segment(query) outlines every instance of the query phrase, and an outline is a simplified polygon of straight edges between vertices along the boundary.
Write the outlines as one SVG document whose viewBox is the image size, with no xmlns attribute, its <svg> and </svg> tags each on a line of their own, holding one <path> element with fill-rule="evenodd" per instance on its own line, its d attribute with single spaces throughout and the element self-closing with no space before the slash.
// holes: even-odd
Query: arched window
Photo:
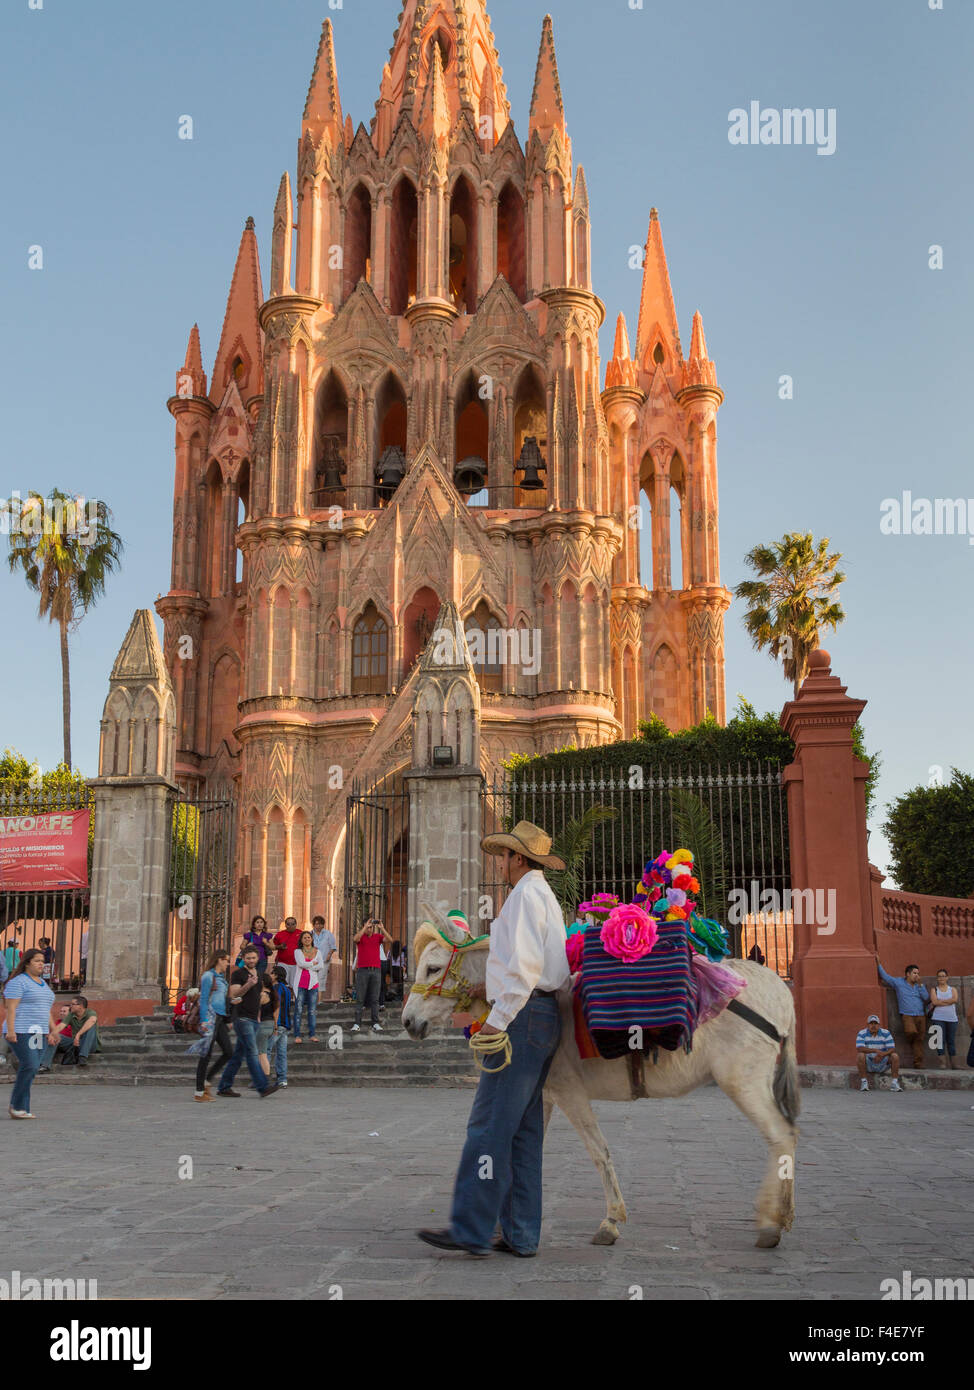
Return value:
<svg viewBox="0 0 974 1390">
<path fill-rule="evenodd" d="M 352 693 L 386 693 L 388 685 L 388 626 L 371 601 L 354 625 L 352 641 Z"/>
<path fill-rule="evenodd" d="M 427 586 L 420 588 L 404 611 L 402 619 L 403 641 L 403 678 L 422 654 L 432 633 L 440 607 L 440 598 Z"/>
<path fill-rule="evenodd" d="M 358 184 L 349 197 L 345 217 L 343 300 L 348 298 L 361 278 L 371 279 L 372 208 L 371 199 L 367 190 L 362 184 Z"/>
<path fill-rule="evenodd" d="M 476 310 L 478 267 L 476 200 L 469 184 L 464 176 L 460 176 L 454 187 L 450 205 L 448 281 L 452 300 L 461 311 L 472 315 Z"/>
<path fill-rule="evenodd" d="M 415 188 L 407 177 L 402 177 L 398 183 L 392 198 L 391 215 L 390 286 L 390 306 L 392 315 L 402 315 L 415 297 L 417 289 L 418 243 L 418 202 Z"/>
<path fill-rule="evenodd" d="M 465 634 L 478 681 L 482 690 L 500 692 L 503 687 L 504 635 L 498 620 L 491 612 L 485 600 L 481 600 L 466 623 Z"/>
<path fill-rule="evenodd" d="M 539 479 L 544 485 L 539 489 L 531 489 L 520 486 L 524 475 L 518 467 L 525 441 L 530 438 L 536 439 L 542 462 L 548 464 L 547 414 L 544 389 L 534 366 L 528 366 L 522 373 L 515 392 L 514 409 L 514 439 L 515 489 L 513 505 L 519 507 L 544 508 L 547 504 L 547 471 L 540 471 Z M 506 500 L 502 499 L 502 505 L 506 505 Z"/>
<path fill-rule="evenodd" d="M 393 448 L 401 451 L 397 466 L 404 477 L 407 439 L 407 406 L 405 394 L 399 381 L 392 373 L 388 372 L 376 397 L 375 415 L 376 421 L 376 454 L 373 467 L 378 466 L 387 450 Z M 397 484 L 377 489 L 375 505 L 380 507 L 386 505 Z"/>
<path fill-rule="evenodd" d="M 512 182 L 507 182 L 498 200 L 497 219 L 497 269 L 499 274 L 503 275 L 520 301 L 525 302 L 527 297 L 526 224 L 524 200 Z"/>
<path fill-rule="evenodd" d="M 344 485 L 347 462 L 348 430 L 348 402 L 346 392 L 335 371 L 330 371 L 318 389 L 315 411 L 313 506 L 325 506 L 340 500 L 334 493 L 336 469 Z M 363 506 L 364 499 L 360 496 L 349 498 L 349 506 Z"/>
<path fill-rule="evenodd" d="M 484 506 L 488 504 L 487 492 L 489 448 L 489 422 L 485 403 L 480 397 L 479 378 L 471 372 L 455 400 L 456 421 L 454 481 L 470 506 Z M 482 486 L 476 487 L 475 482 L 482 482 Z"/>
</svg>

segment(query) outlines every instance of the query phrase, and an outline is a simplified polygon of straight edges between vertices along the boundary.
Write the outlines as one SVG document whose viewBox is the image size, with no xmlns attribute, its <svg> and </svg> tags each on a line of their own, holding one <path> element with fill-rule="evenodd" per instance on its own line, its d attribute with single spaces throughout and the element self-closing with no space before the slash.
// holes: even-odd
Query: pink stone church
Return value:
<svg viewBox="0 0 974 1390">
<path fill-rule="evenodd" d="M 723 623 L 730 596 L 719 580 L 716 415 L 723 398 L 697 313 L 684 356 L 657 213 L 651 212 L 634 349 L 621 314 L 604 377 L 598 337 L 606 309 L 592 288 L 589 199 L 583 167 L 574 165 L 550 19 L 543 24 L 526 141 L 517 138 L 485 0 L 405 0 L 371 123 L 356 126 L 342 109 L 332 27 L 325 21 L 303 113 L 295 179 L 283 174 L 275 207 L 266 298 L 252 219 L 243 234 L 209 384 L 195 325 L 169 408 L 177 424 L 171 591 L 157 603 L 177 705 L 177 780 L 195 791 L 234 781 L 239 799 L 238 914 L 337 916 L 348 783 L 396 785 L 411 763 L 418 666 L 442 604 L 453 604 L 467 631 L 479 695 L 479 769 L 490 775 L 509 754 L 598 745 L 632 735 L 653 712 L 674 728 L 725 713 Z M 642 500 L 651 519 L 652 576 L 640 572 Z"/>
</svg>

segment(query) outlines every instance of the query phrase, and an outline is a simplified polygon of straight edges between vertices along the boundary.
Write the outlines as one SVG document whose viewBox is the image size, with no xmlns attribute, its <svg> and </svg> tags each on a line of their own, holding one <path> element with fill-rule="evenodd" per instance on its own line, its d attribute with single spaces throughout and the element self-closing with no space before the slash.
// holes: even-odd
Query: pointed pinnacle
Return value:
<svg viewBox="0 0 974 1390">
<path fill-rule="evenodd" d="M 552 20 L 549 13 L 544 19 L 530 110 L 529 135 L 536 131 L 545 143 L 556 129 L 564 138 L 566 134 L 566 122 L 554 41 Z"/>
</svg>

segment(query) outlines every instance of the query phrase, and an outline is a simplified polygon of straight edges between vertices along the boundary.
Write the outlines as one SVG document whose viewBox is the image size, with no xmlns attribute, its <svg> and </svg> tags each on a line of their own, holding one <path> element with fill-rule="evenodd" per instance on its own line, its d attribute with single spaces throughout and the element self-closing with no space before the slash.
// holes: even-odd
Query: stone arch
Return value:
<svg viewBox="0 0 974 1390">
<path fill-rule="evenodd" d="M 408 606 L 404 609 L 402 617 L 403 660 L 402 667 L 403 681 L 421 655 L 432 632 L 442 601 L 432 588 L 424 585 L 415 592 Z"/>
<path fill-rule="evenodd" d="M 678 726 L 680 702 L 679 679 L 679 668 L 676 657 L 668 642 L 664 640 L 655 648 L 650 664 L 646 712 L 658 715 L 672 731 Z"/>
<path fill-rule="evenodd" d="M 508 177 L 497 200 L 497 270 L 507 281 L 517 298 L 523 303 L 527 301 L 527 229 L 525 200 L 513 180 Z"/>
<path fill-rule="evenodd" d="M 291 629 L 290 606 L 290 592 L 284 584 L 280 583 L 272 590 L 269 603 L 270 631 L 270 695 L 291 695 L 290 668 L 290 637 Z"/>
<path fill-rule="evenodd" d="M 572 580 L 566 578 L 559 592 L 561 668 L 561 688 L 578 690 L 581 686 L 580 632 L 580 608 L 576 586 Z"/>
<path fill-rule="evenodd" d="M 396 446 L 406 455 L 408 414 L 407 396 L 401 381 L 395 372 L 389 370 L 385 374 L 375 395 L 375 428 L 376 450 L 373 466 L 377 466 L 387 448 Z"/>
<path fill-rule="evenodd" d="M 345 205 L 343 266 L 343 300 L 347 299 L 361 279 L 371 280 L 371 265 L 373 226 L 373 199 L 364 180 L 359 178 L 348 193 Z"/>
<path fill-rule="evenodd" d="M 389 298 L 392 315 L 403 315 L 417 295 L 419 242 L 419 205 L 416 187 L 411 177 L 403 171 L 393 188 L 390 205 Z"/>
<path fill-rule="evenodd" d="M 211 658 L 208 684 L 206 750 L 209 754 L 213 754 L 222 737 L 235 744 L 234 730 L 238 721 L 238 706 L 240 697 L 241 667 L 238 655 L 232 648 L 225 646 Z"/>
<path fill-rule="evenodd" d="M 537 367 L 532 363 L 527 363 L 517 379 L 514 394 L 513 429 L 513 457 L 516 470 L 526 439 L 534 437 L 537 441 L 542 460 L 547 467 L 550 452 L 547 434 L 548 426 L 545 387 Z M 536 490 L 524 489 L 515 483 L 514 502 L 515 507 L 545 508 L 548 500 L 548 474 L 545 470 L 540 476 L 546 486 Z"/>
<path fill-rule="evenodd" d="M 486 484 L 491 485 L 491 461 L 489 417 L 485 402 L 480 395 L 480 379 L 474 370 L 470 367 L 460 380 L 454 398 L 455 440 L 455 460 L 458 469 L 468 458 L 481 459 L 486 466 Z M 482 492 L 470 497 L 467 501 L 481 503 Z"/>
<path fill-rule="evenodd" d="M 466 173 L 460 172 L 455 179 L 451 193 L 449 208 L 447 281 L 450 296 L 460 311 L 469 314 L 475 313 L 477 305 L 477 284 L 479 261 L 478 232 L 478 205 L 474 187 Z"/>
<path fill-rule="evenodd" d="M 313 448 L 314 471 L 312 503 L 317 506 L 327 505 L 333 495 L 324 489 L 324 479 L 336 463 L 343 476 L 347 468 L 348 448 L 349 401 L 348 391 L 340 373 L 332 366 L 319 380 L 315 394 Z M 354 497 L 349 504 L 355 505 Z"/>
<path fill-rule="evenodd" d="M 506 643 L 490 636 L 491 632 L 502 632 L 503 623 L 492 610 L 486 598 L 481 598 L 465 621 L 464 628 L 478 681 L 482 691 L 501 692 L 504 687 L 504 675 Z M 469 646 L 473 635 L 473 646 Z"/>
<path fill-rule="evenodd" d="M 351 625 L 351 694 L 385 694 L 389 686 L 390 625 L 380 613 L 374 601 L 370 599 Z"/>
</svg>

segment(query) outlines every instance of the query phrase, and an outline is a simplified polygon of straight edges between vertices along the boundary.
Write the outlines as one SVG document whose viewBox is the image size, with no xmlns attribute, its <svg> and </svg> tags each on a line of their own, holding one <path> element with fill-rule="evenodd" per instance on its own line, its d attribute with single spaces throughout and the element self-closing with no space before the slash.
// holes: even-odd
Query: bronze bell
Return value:
<svg viewBox="0 0 974 1390">
<path fill-rule="evenodd" d="M 458 491 L 463 495 L 472 496 L 483 490 L 487 483 L 487 463 L 479 456 L 470 456 L 458 464 L 455 469 L 454 480 Z"/>
<path fill-rule="evenodd" d="M 345 486 L 342 479 L 343 463 L 340 450 L 341 439 L 334 435 L 327 435 L 323 441 L 323 451 L 316 468 L 316 488 L 318 492 L 330 492 L 343 491 Z"/>
<path fill-rule="evenodd" d="M 378 490 L 382 496 L 390 496 L 398 487 L 405 476 L 406 470 L 406 461 L 404 452 L 397 446 L 389 445 L 381 456 L 376 472 Z"/>
<path fill-rule="evenodd" d="M 517 485 L 524 490 L 541 490 L 545 488 L 545 481 L 540 477 L 540 473 L 546 471 L 546 466 L 538 445 L 537 438 L 531 435 L 525 438 L 516 468 L 524 474 Z"/>
</svg>

